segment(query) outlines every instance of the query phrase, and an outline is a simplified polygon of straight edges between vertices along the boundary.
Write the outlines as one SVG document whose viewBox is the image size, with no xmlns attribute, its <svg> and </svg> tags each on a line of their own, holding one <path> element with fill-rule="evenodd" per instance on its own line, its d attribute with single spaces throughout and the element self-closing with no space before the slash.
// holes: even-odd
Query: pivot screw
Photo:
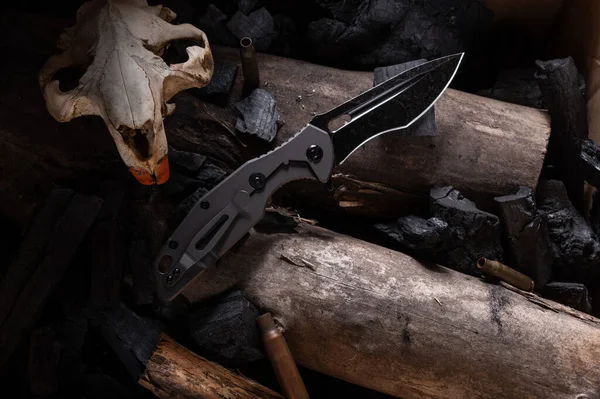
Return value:
<svg viewBox="0 0 600 399">
<path fill-rule="evenodd" d="M 317 145 L 312 145 L 307 149 L 306 154 L 307 158 L 311 161 L 317 163 L 321 160 L 323 156 L 323 152 L 322 148 Z"/>
<path fill-rule="evenodd" d="M 209 209 L 210 205 L 208 201 L 202 201 L 200 204 L 201 209 L 205 210 Z"/>
<path fill-rule="evenodd" d="M 173 276 L 178 276 L 180 274 L 180 270 L 179 268 L 175 268 L 173 271 Z"/>
<path fill-rule="evenodd" d="M 252 187 L 256 189 L 262 189 L 265 185 L 266 180 L 265 176 L 261 173 L 254 173 L 249 177 L 249 182 Z"/>
<path fill-rule="evenodd" d="M 169 248 L 174 250 L 178 248 L 178 242 L 176 241 L 170 241 L 169 244 Z"/>
<path fill-rule="evenodd" d="M 173 280 L 173 276 L 172 275 L 168 275 L 170 276 L 167 276 L 166 280 L 167 284 L 171 284 Z"/>
</svg>

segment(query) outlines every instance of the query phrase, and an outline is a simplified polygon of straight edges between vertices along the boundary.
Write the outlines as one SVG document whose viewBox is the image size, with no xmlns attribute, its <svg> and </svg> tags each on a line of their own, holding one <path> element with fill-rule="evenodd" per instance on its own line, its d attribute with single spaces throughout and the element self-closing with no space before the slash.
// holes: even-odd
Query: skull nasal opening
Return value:
<svg viewBox="0 0 600 399">
<path fill-rule="evenodd" d="M 122 137 L 125 143 L 136 155 L 140 160 L 146 160 L 150 157 L 150 153 L 149 134 L 148 130 L 144 128 L 138 129 L 133 129 L 129 127 L 125 126 L 120 126 L 118 130 Z"/>
</svg>

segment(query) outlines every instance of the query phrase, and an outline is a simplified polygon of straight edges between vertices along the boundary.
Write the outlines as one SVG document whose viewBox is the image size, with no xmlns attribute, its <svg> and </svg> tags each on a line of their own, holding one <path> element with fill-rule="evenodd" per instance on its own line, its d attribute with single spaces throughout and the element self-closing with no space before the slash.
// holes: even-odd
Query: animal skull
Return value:
<svg viewBox="0 0 600 399">
<path fill-rule="evenodd" d="M 169 179 L 168 147 L 162 119 L 174 111 L 175 105 L 166 103 L 178 92 L 194 87 L 200 88 L 208 84 L 212 78 L 214 67 L 210 45 L 204 32 L 190 24 L 174 25 L 170 23 L 177 15 L 164 6 L 149 6 L 145 0 L 90 0 L 78 9 L 75 26 L 66 29 L 58 41 L 58 47 L 64 52 L 50 57 L 39 73 L 39 81 L 49 113 L 59 122 L 67 122 L 79 116 L 94 115 L 102 117 L 114 141 L 122 159 L 136 179 L 143 185 L 162 184 Z M 185 63 L 169 65 L 161 58 L 165 48 L 170 42 L 178 39 L 192 39 L 199 45 L 186 48 L 188 59 Z M 77 87 L 67 92 L 60 91 L 58 80 L 52 80 L 56 71 L 72 65 L 80 65 L 87 68 Z"/>
</svg>

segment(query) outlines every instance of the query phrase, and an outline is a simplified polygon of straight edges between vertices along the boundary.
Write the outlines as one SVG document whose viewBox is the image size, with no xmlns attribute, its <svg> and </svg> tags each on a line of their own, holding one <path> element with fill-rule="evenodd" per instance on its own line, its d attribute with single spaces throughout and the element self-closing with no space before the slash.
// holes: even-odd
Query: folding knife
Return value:
<svg viewBox="0 0 600 399">
<path fill-rule="evenodd" d="M 293 180 L 302 179 L 315 179 L 327 184 L 335 167 L 345 161 L 355 150 L 368 141 L 384 133 L 401 132 L 417 120 L 434 105 L 449 85 L 457 71 L 465 53 L 460 53 L 429 61 L 401 73 L 327 112 L 316 116 L 299 132 L 289 140 L 275 149 L 259 157 L 246 162 L 198 201 L 179 225 L 157 255 L 154 265 L 157 294 L 162 301 L 169 301 L 176 297 L 195 277 L 215 264 L 232 246 L 246 235 L 264 216 L 268 198 L 279 187 Z"/>
</svg>

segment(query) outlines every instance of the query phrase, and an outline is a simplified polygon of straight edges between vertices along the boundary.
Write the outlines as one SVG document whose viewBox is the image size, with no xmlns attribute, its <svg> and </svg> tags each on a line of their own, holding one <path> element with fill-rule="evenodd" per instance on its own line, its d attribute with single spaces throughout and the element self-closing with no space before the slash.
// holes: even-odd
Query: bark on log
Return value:
<svg viewBox="0 0 600 399">
<path fill-rule="evenodd" d="M 286 339 L 298 365 L 359 385 L 405 399 L 418 398 L 557 398 L 600 398 L 600 369 L 596 366 L 600 353 L 600 320 L 532 294 L 489 283 L 440 266 L 420 262 L 404 254 L 353 238 L 308 225 L 299 225 L 296 233 L 265 234 L 254 231 L 242 247 L 227 254 L 217 269 L 200 276 L 183 294 L 196 304 L 231 287 L 238 287 L 262 311 L 271 313 L 284 326 Z"/>
<path fill-rule="evenodd" d="M 165 334 L 161 334 L 160 341 L 147 364 L 146 369 L 139 380 L 140 384 L 161 399 L 188 398 L 218 399 L 227 398 L 250 399 L 284 399 L 281 395 L 246 378 L 234 374 L 218 364 L 208 361 L 184 348 Z"/>
<path fill-rule="evenodd" d="M 472 199 L 482 208 L 493 207 L 493 197 L 514 192 L 520 186 L 535 189 L 545 156 L 550 130 L 550 118 L 544 111 L 499 101 L 454 90 L 449 88 L 434 106 L 438 135 L 434 137 L 396 137 L 392 134 L 379 136 L 365 145 L 333 172 L 339 175 L 334 180 L 335 198 L 320 185 L 304 181 L 291 183 L 287 186 L 300 203 L 306 203 L 307 196 L 319 195 L 318 201 L 334 209 L 352 211 L 369 215 L 383 215 L 393 217 L 415 212 L 415 207 L 426 207 L 430 187 L 451 185 Z M 265 54 L 256 54 L 262 81 L 276 99 L 278 109 L 285 120 L 275 142 L 281 144 L 306 125 L 315 113 L 324 112 L 373 87 L 373 72 L 347 71 Z M 214 58 L 239 62 L 239 50 L 214 45 Z M 233 124 L 236 119 L 229 115 L 230 111 L 209 106 L 212 112 Z M 240 96 L 243 76 L 238 76 L 232 92 L 231 100 L 234 104 Z M 388 199 L 391 190 L 395 200 Z M 303 198 L 297 190 L 304 192 Z"/>
</svg>

